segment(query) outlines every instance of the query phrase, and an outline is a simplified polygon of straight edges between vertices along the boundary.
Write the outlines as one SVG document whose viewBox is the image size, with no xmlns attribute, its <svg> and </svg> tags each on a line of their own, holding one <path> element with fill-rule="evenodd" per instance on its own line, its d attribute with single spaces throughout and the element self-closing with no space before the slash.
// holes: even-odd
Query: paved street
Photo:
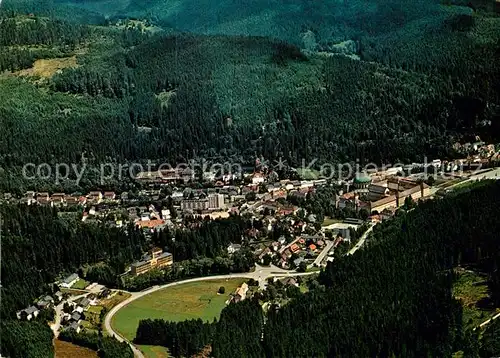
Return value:
<svg viewBox="0 0 500 358">
<path fill-rule="evenodd" d="M 308 266 L 308 268 L 314 267 L 315 266 L 319 267 L 333 246 L 334 244 L 334 242 L 329 240 L 326 240 L 326 245 L 325 247 L 317 257 L 313 263 Z"/>
<path fill-rule="evenodd" d="M 55 308 L 55 322 L 50 326 L 54 334 L 55 338 L 57 338 L 59 334 L 61 323 L 62 313 L 63 307 L 65 302 L 72 302 L 77 300 L 89 294 L 87 293 L 71 297 L 66 300 L 61 301 Z"/>
</svg>

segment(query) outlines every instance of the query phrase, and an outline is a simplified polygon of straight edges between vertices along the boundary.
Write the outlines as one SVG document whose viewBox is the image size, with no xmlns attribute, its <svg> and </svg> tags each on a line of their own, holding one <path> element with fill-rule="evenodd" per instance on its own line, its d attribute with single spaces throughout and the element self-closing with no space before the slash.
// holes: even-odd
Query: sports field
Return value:
<svg viewBox="0 0 500 358">
<path fill-rule="evenodd" d="M 225 306 L 225 301 L 229 298 L 229 294 L 235 291 L 237 287 L 243 283 L 244 279 L 232 279 L 228 280 L 214 280 L 189 283 L 160 290 L 140 298 L 132 302 L 117 312 L 112 319 L 112 325 L 115 330 L 131 341 L 135 336 L 137 327 L 140 320 L 145 319 L 162 319 L 174 321 L 179 321 L 200 318 L 204 320 L 211 321 L 220 315 L 220 313 Z M 225 286 L 225 294 L 221 295 L 216 294 L 220 286 Z"/>
</svg>

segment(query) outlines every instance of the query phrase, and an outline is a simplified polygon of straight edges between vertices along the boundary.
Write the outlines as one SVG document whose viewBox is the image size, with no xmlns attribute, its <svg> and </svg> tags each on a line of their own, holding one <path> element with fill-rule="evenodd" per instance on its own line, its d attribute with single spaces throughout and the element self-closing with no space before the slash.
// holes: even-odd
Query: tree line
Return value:
<svg viewBox="0 0 500 358">
<path fill-rule="evenodd" d="M 180 322 L 173 322 L 162 320 L 141 320 L 138 327 L 134 343 L 141 344 L 166 346 L 174 357 L 180 357 L 191 356 L 198 353 L 211 344 L 211 354 L 216 357 L 234 357 L 238 356 L 253 357 L 262 357 L 264 353 L 260 341 L 264 320 L 263 312 L 257 300 L 246 300 L 238 303 L 234 303 L 227 306 L 222 310 L 220 319 L 213 322 L 204 322 L 200 319 Z"/>
<path fill-rule="evenodd" d="M 214 327 L 215 323 L 204 322 L 200 319 L 196 319 L 179 322 L 172 322 L 159 319 L 152 320 L 149 319 L 145 320 L 141 320 L 137 329 L 137 333 L 133 343 L 139 344 L 163 346 L 168 348 L 171 355 L 175 357 L 185 357 L 194 355 L 198 353 L 211 342 L 213 335 Z"/>
</svg>

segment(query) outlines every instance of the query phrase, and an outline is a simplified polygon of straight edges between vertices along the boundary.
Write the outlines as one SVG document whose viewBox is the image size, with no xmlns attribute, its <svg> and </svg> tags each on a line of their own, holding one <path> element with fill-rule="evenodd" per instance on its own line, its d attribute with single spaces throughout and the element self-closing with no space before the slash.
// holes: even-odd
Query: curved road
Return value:
<svg viewBox="0 0 500 358">
<path fill-rule="evenodd" d="M 275 266 L 265 267 L 257 265 L 255 271 L 253 272 L 201 277 L 183 280 L 158 286 L 154 286 L 144 291 L 138 292 L 129 292 L 132 296 L 115 306 L 105 317 L 105 329 L 110 336 L 114 336 L 119 342 L 127 342 L 130 346 L 134 353 L 135 357 L 144 358 L 143 353 L 129 341 L 114 330 L 111 324 L 113 316 L 121 309 L 130 303 L 144 296 L 163 289 L 187 283 L 212 280 L 236 278 L 255 279 L 260 283 L 272 277 L 305 276 L 317 273 L 318 272 L 307 272 L 299 273 L 295 271 L 290 271 L 281 269 Z"/>
</svg>

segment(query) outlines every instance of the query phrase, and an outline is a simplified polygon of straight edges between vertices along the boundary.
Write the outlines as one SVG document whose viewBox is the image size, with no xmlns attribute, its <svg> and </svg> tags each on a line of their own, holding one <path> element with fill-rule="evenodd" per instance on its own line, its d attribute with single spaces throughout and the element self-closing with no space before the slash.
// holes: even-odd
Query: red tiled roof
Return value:
<svg viewBox="0 0 500 358">
<path fill-rule="evenodd" d="M 141 227 L 142 228 L 153 228 L 164 224 L 165 223 L 164 220 L 159 220 L 157 219 L 155 220 L 141 221 L 137 222 L 137 226 Z"/>
</svg>

